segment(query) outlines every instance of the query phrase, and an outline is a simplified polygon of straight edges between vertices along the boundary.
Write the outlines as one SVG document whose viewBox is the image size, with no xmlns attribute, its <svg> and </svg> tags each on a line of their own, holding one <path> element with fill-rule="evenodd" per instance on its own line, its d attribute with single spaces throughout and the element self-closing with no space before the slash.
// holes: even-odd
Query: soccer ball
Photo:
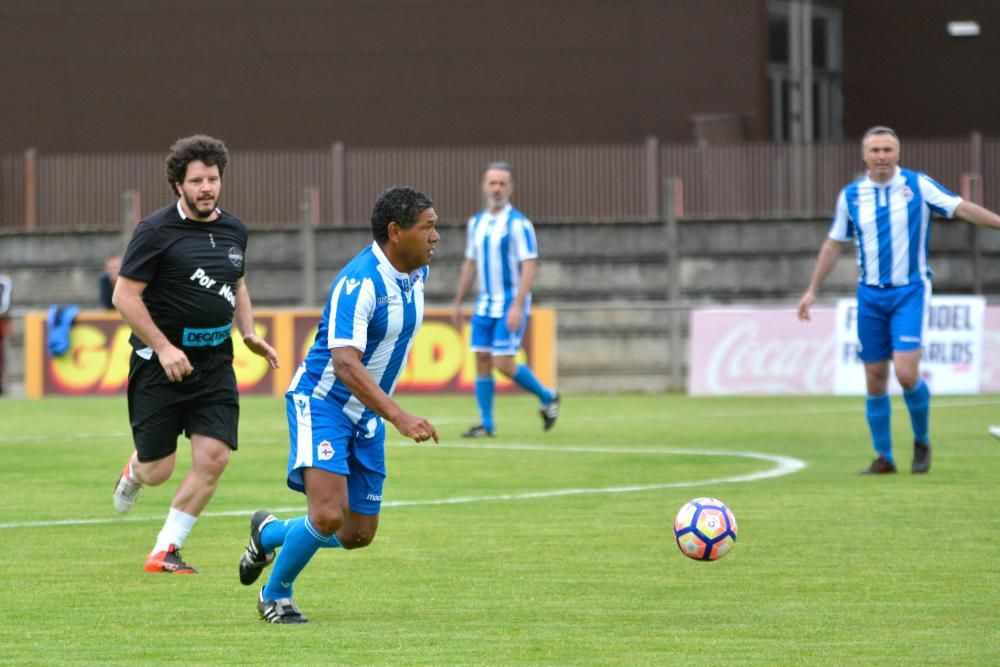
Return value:
<svg viewBox="0 0 1000 667">
<path fill-rule="evenodd" d="M 684 555 L 696 560 L 711 561 L 717 560 L 729 553 L 735 544 L 737 533 L 737 523 L 731 510 L 722 502 L 713 498 L 698 498 L 688 502 L 679 509 L 674 521 L 674 534 L 678 547 Z"/>
</svg>

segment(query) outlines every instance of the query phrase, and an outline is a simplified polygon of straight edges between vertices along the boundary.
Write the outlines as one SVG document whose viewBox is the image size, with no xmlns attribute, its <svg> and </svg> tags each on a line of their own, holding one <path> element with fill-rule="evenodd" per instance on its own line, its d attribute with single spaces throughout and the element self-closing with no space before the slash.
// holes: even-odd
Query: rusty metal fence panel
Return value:
<svg viewBox="0 0 1000 667">
<path fill-rule="evenodd" d="M 24 200 L 24 156 L 19 154 L 1 154 L 0 159 L 0 230 L 7 228 L 21 228 L 25 219 Z"/>
<path fill-rule="evenodd" d="M 144 153 L 127 153 L 123 154 L 91 154 L 37 155 L 38 215 L 37 230 L 117 229 L 122 226 L 124 217 L 122 199 L 123 192 L 140 191 L 143 211 L 153 210 L 172 201 L 165 175 L 163 155 Z"/>
<path fill-rule="evenodd" d="M 664 145 L 661 149 L 661 170 L 664 177 L 680 178 L 683 183 L 683 216 L 687 218 L 705 218 L 821 217 L 831 214 L 840 188 L 864 173 L 859 142 L 803 145 L 783 144 L 747 144 L 706 146 L 684 145 Z M 947 187 L 957 192 L 961 185 L 963 175 L 971 170 L 970 146 L 968 140 L 904 142 L 901 151 L 901 164 L 926 172 Z M 984 169 L 984 180 L 995 188 L 1000 171 L 994 166 Z M 984 154 L 991 147 L 998 142 L 984 142 Z"/>
<path fill-rule="evenodd" d="M 388 149 L 349 149 L 346 158 L 346 216 L 348 222 L 366 222 L 375 196 L 387 186 L 399 183 L 411 185 L 430 194 L 435 201 L 435 209 L 443 222 L 462 222 L 482 206 L 480 180 L 484 167 L 491 162 L 501 160 L 511 163 L 515 169 L 515 204 L 534 220 L 586 221 L 631 220 L 644 219 L 645 183 L 643 173 L 644 148 L 640 145 L 601 145 L 597 146 L 518 146 Z"/>
<path fill-rule="evenodd" d="M 780 218 L 829 216 L 840 188 L 863 172 L 859 143 L 799 145 L 759 143 L 731 145 L 659 145 L 653 138 L 643 144 L 439 147 L 394 149 L 334 146 L 324 150 L 270 151 L 233 151 L 220 204 L 258 227 L 285 227 L 299 225 L 303 189 L 314 188 L 319 196 L 320 225 L 365 225 L 376 194 L 392 184 L 407 184 L 431 193 L 442 222 L 459 224 L 482 205 L 479 183 L 483 166 L 498 159 L 513 163 L 515 170 L 515 202 L 535 221 L 644 221 L 658 216 L 659 188 L 665 177 L 681 179 L 684 218 Z M 119 229 L 124 222 L 123 193 L 139 192 L 141 212 L 147 213 L 173 201 L 164 174 L 164 154 L 129 153 L 125 154 L 40 154 L 29 160 L 25 154 L 0 155 L 0 231 L 76 229 Z M 927 172 L 948 188 L 960 193 L 964 175 L 980 171 L 984 205 L 994 210 L 1000 207 L 1000 139 L 982 139 L 979 164 L 975 164 L 974 142 L 967 139 L 903 141 L 902 164 Z M 25 199 L 33 186 L 36 194 L 31 208 Z M 35 179 L 26 176 L 34 162 Z"/>
<path fill-rule="evenodd" d="M 993 211 L 1000 211 L 1000 139 L 983 141 L 983 160 L 984 206 Z"/>
</svg>

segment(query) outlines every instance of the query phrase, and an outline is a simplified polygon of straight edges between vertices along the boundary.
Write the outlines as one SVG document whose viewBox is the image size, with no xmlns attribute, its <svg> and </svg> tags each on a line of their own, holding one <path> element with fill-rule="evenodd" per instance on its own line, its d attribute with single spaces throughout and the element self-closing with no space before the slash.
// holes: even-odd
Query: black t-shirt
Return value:
<svg viewBox="0 0 1000 667">
<path fill-rule="evenodd" d="M 147 284 L 142 297 L 153 321 L 171 343 L 184 350 L 187 356 L 202 359 L 216 354 L 232 358 L 232 343 L 229 336 L 235 308 L 235 284 L 245 273 L 244 257 L 248 238 L 247 226 L 242 220 L 224 211 L 213 222 L 199 222 L 181 217 L 177 204 L 173 204 L 157 211 L 139 222 L 123 257 L 120 275 Z M 135 350 L 140 350 L 148 346 L 133 334 L 129 340 Z"/>
</svg>

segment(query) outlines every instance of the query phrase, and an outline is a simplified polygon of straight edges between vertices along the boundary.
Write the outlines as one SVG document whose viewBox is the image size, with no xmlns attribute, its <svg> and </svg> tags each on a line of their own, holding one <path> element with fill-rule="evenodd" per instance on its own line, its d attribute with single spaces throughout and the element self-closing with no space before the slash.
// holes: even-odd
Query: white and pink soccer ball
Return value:
<svg viewBox="0 0 1000 667">
<path fill-rule="evenodd" d="M 674 520 L 674 534 L 678 547 L 684 555 L 696 560 L 711 561 L 720 559 L 732 550 L 737 538 L 737 523 L 731 510 L 720 500 L 705 497 L 692 500 L 681 507 Z"/>
</svg>

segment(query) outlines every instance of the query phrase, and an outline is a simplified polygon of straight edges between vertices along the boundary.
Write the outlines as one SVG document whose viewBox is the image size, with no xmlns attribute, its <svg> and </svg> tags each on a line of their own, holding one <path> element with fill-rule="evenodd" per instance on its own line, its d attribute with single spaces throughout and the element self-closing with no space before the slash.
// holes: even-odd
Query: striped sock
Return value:
<svg viewBox="0 0 1000 667">
<path fill-rule="evenodd" d="M 891 410 L 891 402 L 887 393 L 880 396 L 868 396 L 866 402 L 866 415 L 870 429 L 875 452 L 890 462 L 894 462 L 892 451 L 892 446 L 890 426 Z"/>
<path fill-rule="evenodd" d="M 275 600 L 292 597 L 292 584 L 319 548 L 325 545 L 333 536 L 320 534 L 304 516 L 301 522 L 293 520 L 285 535 L 284 544 L 276 559 L 269 579 L 263 590 L 264 599 Z"/>
<path fill-rule="evenodd" d="M 284 545 L 286 535 L 292 527 L 302 524 L 306 519 L 304 515 L 293 519 L 273 521 L 264 526 L 261 532 L 261 542 L 265 551 L 272 551 Z M 327 543 L 323 544 L 321 548 L 339 548 L 343 547 L 336 535 L 332 535 Z"/>
<path fill-rule="evenodd" d="M 915 441 L 929 443 L 929 414 L 930 394 L 928 384 L 920 377 L 917 384 L 909 390 L 904 391 L 904 399 L 909 411 Z"/>
<path fill-rule="evenodd" d="M 537 396 L 542 404 L 546 404 L 552 401 L 556 393 L 544 387 L 528 366 L 524 364 L 520 364 L 517 368 L 515 374 L 512 379 L 520 386 L 527 391 Z"/>
<path fill-rule="evenodd" d="M 482 425 L 491 432 L 495 431 L 494 417 L 493 412 L 493 401 L 495 390 L 495 382 L 492 376 L 485 377 L 477 377 L 475 384 L 475 394 L 481 417 Z"/>
</svg>

